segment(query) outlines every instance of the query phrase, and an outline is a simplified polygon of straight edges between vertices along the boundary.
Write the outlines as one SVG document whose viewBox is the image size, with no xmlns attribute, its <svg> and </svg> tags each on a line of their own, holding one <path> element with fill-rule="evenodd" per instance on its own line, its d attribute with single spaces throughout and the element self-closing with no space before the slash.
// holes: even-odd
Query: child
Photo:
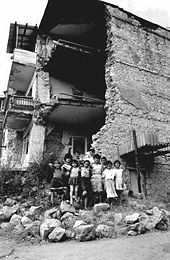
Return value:
<svg viewBox="0 0 170 260">
<path fill-rule="evenodd" d="M 75 199 L 77 202 L 78 198 L 78 190 L 80 179 L 80 170 L 79 165 L 77 160 L 73 160 L 72 163 L 72 167 L 70 171 L 70 177 L 69 181 L 70 189 L 70 204 L 73 204 L 73 194 L 75 195 Z"/>
<path fill-rule="evenodd" d="M 101 204 L 102 187 L 102 165 L 100 163 L 100 158 L 101 158 L 99 154 L 95 154 L 93 158 L 94 158 L 94 163 L 92 165 L 92 176 L 91 178 L 92 190 L 94 194 L 94 203 L 96 202 L 96 198 L 98 199 Z"/>
<path fill-rule="evenodd" d="M 64 176 L 61 170 L 61 163 L 57 161 L 55 161 L 53 166 L 52 162 L 51 164 L 50 162 L 49 165 L 52 169 L 53 173 L 53 178 L 51 182 L 51 202 L 53 206 L 54 204 L 54 198 L 56 189 L 60 189 L 61 188 L 62 199 L 64 199 L 64 195 L 65 197 L 67 192 L 66 184 L 64 178 Z"/>
<path fill-rule="evenodd" d="M 103 177 L 105 182 L 105 186 L 107 197 L 107 198 L 109 201 L 109 203 L 112 209 L 114 199 L 117 198 L 117 194 L 115 188 L 115 173 L 113 169 L 112 168 L 112 163 L 111 161 L 107 161 L 106 165 L 106 169 L 103 172 Z"/>
<path fill-rule="evenodd" d="M 115 180 L 116 188 L 116 192 L 118 196 L 118 204 L 120 204 L 122 196 L 122 195 L 124 188 L 125 185 L 123 177 L 123 169 L 120 168 L 121 164 L 119 160 L 117 160 L 114 162 L 115 170 L 114 168 Z"/>
<path fill-rule="evenodd" d="M 84 208 L 87 209 L 87 205 L 91 189 L 91 182 L 90 184 L 91 172 L 90 162 L 89 160 L 85 160 L 84 162 L 84 166 L 81 167 L 81 179 L 82 195 L 84 203 Z"/>
<path fill-rule="evenodd" d="M 95 149 L 91 147 L 87 153 L 85 155 L 83 159 L 85 162 L 85 160 L 89 160 L 91 164 L 95 162 L 94 161 Z"/>
<path fill-rule="evenodd" d="M 61 169 L 63 172 L 65 180 L 65 182 L 67 185 L 68 187 L 68 183 L 70 175 L 71 168 L 72 166 L 71 167 L 72 160 L 71 156 L 68 154 L 66 154 L 64 158 L 64 162 L 65 161 L 61 168 Z"/>
</svg>

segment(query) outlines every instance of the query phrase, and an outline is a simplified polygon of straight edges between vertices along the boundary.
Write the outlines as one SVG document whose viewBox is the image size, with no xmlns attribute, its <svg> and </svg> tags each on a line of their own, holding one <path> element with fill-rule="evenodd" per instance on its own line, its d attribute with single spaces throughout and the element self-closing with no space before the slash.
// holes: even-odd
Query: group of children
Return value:
<svg viewBox="0 0 170 260">
<path fill-rule="evenodd" d="M 50 164 L 50 166 L 53 170 L 53 177 L 51 187 L 52 195 L 54 190 L 61 187 L 65 189 L 65 193 L 64 194 L 70 202 L 72 204 L 81 200 L 83 201 L 84 208 L 86 209 L 88 205 L 91 205 L 97 202 L 105 201 L 106 197 L 108 201 L 111 206 L 115 203 L 119 203 L 121 198 L 122 193 L 125 188 L 125 185 L 123 175 L 123 169 L 121 169 L 121 164 L 119 160 L 116 160 L 113 165 L 112 162 L 107 160 L 106 157 L 102 157 L 98 154 L 95 154 L 95 150 L 92 148 L 85 156 L 82 161 L 79 156 L 79 152 L 75 153 L 75 159 L 70 154 L 66 154 L 64 159 L 64 163 L 62 164 L 57 161 L 53 164 Z"/>
</svg>

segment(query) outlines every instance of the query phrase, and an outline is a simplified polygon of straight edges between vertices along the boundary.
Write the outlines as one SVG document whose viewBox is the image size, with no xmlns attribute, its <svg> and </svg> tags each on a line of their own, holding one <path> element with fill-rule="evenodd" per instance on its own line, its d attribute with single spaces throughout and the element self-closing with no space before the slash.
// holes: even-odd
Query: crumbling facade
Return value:
<svg viewBox="0 0 170 260">
<path fill-rule="evenodd" d="M 87 151 L 91 143 L 97 151 L 112 160 L 117 156 L 121 157 L 131 170 L 130 176 L 131 188 L 134 192 L 138 192 L 133 150 L 130 154 L 121 152 L 121 148 L 131 136 L 134 128 L 138 136 L 144 132 L 154 132 L 159 138 L 159 144 L 168 144 L 170 137 L 170 92 L 169 88 L 170 72 L 170 31 L 140 18 L 115 6 L 98 1 L 61 1 L 50 0 L 43 16 L 34 45 L 24 47 L 24 29 L 20 45 L 12 48 L 14 39 L 10 40 L 8 46 L 14 54 L 14 58 L 7 91 L 4 112 L 5 116 L 3 133 L 3 143 L 6 147 L 2 152 L 1 160 L 4 164 L 10 161 L 12 167 L 26 167 L 32 162 L 53 154 L 57 158 L 62 158 L 69 150 L 73 155 L 77 149 L 82 155 Z M 164 157 L 160 150 L 156 157 L 152 154 L 140 158 L 143 187 L 147 196 L 166 200 L 170 184 L 170 178 L 168 160 L 168 154 Z M 159 149 L 159 145 L 155 145 L 153 149 Z M 35 29 L 31 32 L 35 36 Z M 20 73 L 16 73 L 19 67 Z"/>
<path fill-rule="evenodd" d="M 105 96 L 106 100 L 105 106 L 106 114 L 105 124 L 97 134 L 93 138 L 94 145 L 100 152 L 105 154 L 112 160 L 115 155 L 119 155 L 119 147 L 131 137 L 132 129 L 136 129 L 137 134 L 148 131 L 157 133 L 160 142 L 170 142 L 170 87 L 169 83 L 170 77 L 170 32 L 165 29 L 134 16 L 118 8 L 106 5 L 107 18 L 106 22 L 107 34 L 107 58 L 105 66 L 105 76 L 107 87 Z M 151 197 L 159 197 L 166 199 L 168 190 L 170 186 L 170 168 L 168 164 L 168 159 L 158 156 L 153 159 L 155 163 L 149 174 L 145 174 L 147 195 Z M 129 161 L 133 160 L 132 156 Z"/>
</svg>

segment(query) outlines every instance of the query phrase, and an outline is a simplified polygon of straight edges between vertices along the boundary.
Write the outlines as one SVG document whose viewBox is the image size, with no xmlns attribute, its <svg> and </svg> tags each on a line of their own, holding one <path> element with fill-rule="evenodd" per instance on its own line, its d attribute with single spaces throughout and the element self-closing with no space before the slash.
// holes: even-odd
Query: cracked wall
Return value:
<svg viewBox="0 0 170 260">
<path fill-rule="evenodd" d="M 105 96 L 106 100 L 105 107 L 106 113 L 105 124 L 93 138 L 93 145 L 100 153 L 104 154 L 110 159 L 114 159 L 118 154 L 118 146 L 125 142 L 130 134 L 134 126 L 138 134 L 143 131 L 156 131 L 161 142 L 166 142 L 170 140 L 170 49 L 170 32 L 158 26 L 153 27 L 147 27 L 139 20 L 131 16 L 119 9 L 107 5 L 106 10 L 107 45 L 106 49 L 107 57 L 105 67 L 105 77 L 107 88 Z M 148 196 L 152 196 L 159 197 L 160 190 L 157 185 L 159 184 L 164 194 L 163 198 L 166 198 L 168 188 L 164 183 L 164 177 L 170 187 L 170 176 L 169 171 L 163 167 L 154 167 L 152 175 L 149 179 Z M 164 172 L 166 176 L 163 177 L 159 171 Z M 158 157 L 158 162 L 162 162 L 162 158 Z M 156 182 L 157 192 L 155 189 Z"/>
</svg>

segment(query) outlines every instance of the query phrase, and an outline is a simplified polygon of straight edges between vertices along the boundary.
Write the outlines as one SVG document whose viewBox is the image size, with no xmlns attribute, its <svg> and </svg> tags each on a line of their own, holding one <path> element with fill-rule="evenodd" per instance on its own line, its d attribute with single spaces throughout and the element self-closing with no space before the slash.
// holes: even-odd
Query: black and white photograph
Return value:
<svg viewBox="0 0 170 260">
<path fill-rule="evenodd" d="M 170 2 L 166 0 L 55 0 L 1 0 L 0 5 L 0 259 L 19 260 L 170 260 L 170 255 Z"/>
</svg>

